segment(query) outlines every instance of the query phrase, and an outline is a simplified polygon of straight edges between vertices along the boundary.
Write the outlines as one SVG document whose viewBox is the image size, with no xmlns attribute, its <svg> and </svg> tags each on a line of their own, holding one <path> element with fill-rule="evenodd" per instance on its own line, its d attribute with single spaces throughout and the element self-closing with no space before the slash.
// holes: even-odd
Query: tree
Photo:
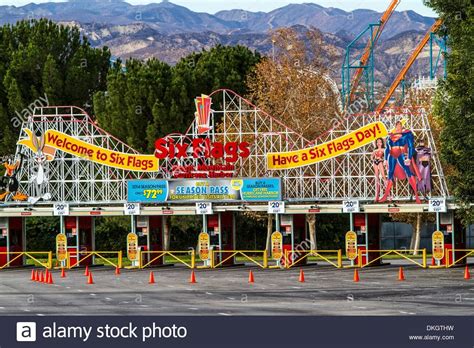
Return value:
<svg viewBox="0 0 474 348">
<path fill-rule="evenodd" d="M 254 73 L 250 75 L 248 80 L 250 99 L 262 109 L 278 118 L 286 125 L 307 139 L 313 141 L 331 126 L 333 117 L 339 119 L 340 113 L 338 101 L 340 97 L 339 92 L 333 87 L 333 83 L 328 74 L 328 69 L 322 57 L 323 38 L 320 32 L 314 29 L 307 31 L 302 35 L 291 28 L 283 28 L 272 32 L 272 41 L 274 45 L 274 53 L 272 58 L 267 57 L 257 64 Z M 310 238 L 312 248 L 316 248 L 316 219 L 314 215 L 308 214 L 305 218 L 309 228 Z M 271 228 L 267 228 L 270 234 Z M 270 236 L 266 235 L 268 241 Z"/>
<path fill-rule="evenodd" d="M 57 64 L 53 56 L 50 53 L 47 57 L 43 70 L 43 74 L 42 78 L 43 82 L 43 88 L 46 95 L 51 105 L 63 105 L 61 98 L 62 93 L 63 89 L 63 80 L 59 71 L 57 67 Z"/>
<path fill-rule="evenodd" d="M 110 70 L 107 79 L 107 91 L 97 92 L 94 96 L 94 110 L 100 125 L 105 129 L 134 148 L 139 151 L 153 151 L 155 140 L 171 133 L 185 132 L 193 120 L 195 108 L 193 99 L 202 93 L 209 94 L 215 89 L 224 88 L 232 89 L 241 94 L 245 94 L 247 90 L 245 82 L 247 74 L 251 71 L 260 59 L 260 55 L 240 46 L 232 47 L 216 46 L 207 51 L 192 54 L 182 59 L 173 67 L 163 62 L 153 59 L 144 62 L 133 59 L 128 59 L 123 70 L 120 61 Z"/>
<path fill-rule="evenodd" d="M 98 90 L 105 90 L 105 80 L 109 67 L 110 53 L 107 48 L 99 49 L 92 48 L 87 39 L 81 35 L 78 28 L 59 25 L 46 19 L 39 20 L 20 21 L 13 25 L 3 25 L 0 30 L 0 118 L 3 126 L 0 132 L 3 144 L 2 153 L 13 153 L 21 124 L 33 111 L 34 106 L 39 106 L 41 97 L 41 105 L 56 104 L 75 105 L 89 110 L 92 103 L 92 95 Z"/>
<path fill-rule="evenodd" d="M 448 182 L 451 192 L 465 208 L 461 213 L 464 222 L 469 223 L 474 221 L 474 210 L 471 206 L 474 195 L 474 172 L 468 168 L 474 168 L 474 107 L 474 54 L 474 40 L 474 4 L 468 0 L 445 1 L 441 0 L 425 0 L 426 4 L 435 10 L 443 21 L 445 27 L 440 30 L 448 36 L 447 73 L 447 78 L 440 82 L 434 104 L 434 112 L 442 124 L 441 141 L 442 158 L 446 164 L 452 166 L 453 170 L 448 177 Z"/>
<path fill-rule="evenodd" d="M 323 39 L 321 33 L 315 29 L 307 31 L 303 37 L 292 28 L 283 28 L 272 32 L 272 41 L 275 47 L 274 58 L 267 57 L 256 65 L 255 73 L 251 75 L 248 81 L 251 99 L 262 109 L 280 119 L 283 123 L 310 140 L 314 140 L 330 127 L 332 118 L 340 115 L 338 101 L 340 97 L 339 92 L 333 88 L 332 82 L 328 75 L 329 71 L 322 58 L 321 50 Z"/>
</svg>

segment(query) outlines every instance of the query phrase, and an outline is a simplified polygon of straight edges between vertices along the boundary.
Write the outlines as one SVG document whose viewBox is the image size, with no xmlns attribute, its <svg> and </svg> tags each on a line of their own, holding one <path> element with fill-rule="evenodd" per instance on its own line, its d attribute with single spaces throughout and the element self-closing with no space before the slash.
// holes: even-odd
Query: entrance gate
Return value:
<svg viewBox="0 0 474 348">
<path fill-rule="evenodd" d="M 382 113 L 368 113 L 341 120 L 337 125 L 316 140 L 307 139 L 243 98 L 229 90 L 219 90 L 209 95 L 214 102 L 207 131 L 203 133 L 197 118 L 184 134 L 174 134 L 167 137 L 179 145 L 188 144 L 190 139 L 206 139 L 222 143 L 249 143 L 249 155 L 236 158 L 231 178 L 282 178 L 282 200 L 294 204 L 337 204 L 349 198 L 361 201 L 372 201 L 376 193 L 371 146 L 362 146 L 341 156 L 299 167 L 272 170 L 267 167 L 267 154 L 307 149 L 312 146 L 334 141 L 371 123 L 381 122 L 390 130 L 401 120 L 431 149 L 432 183 L 431 197 L 450 197 L 447 188 L 425 110 L 420 108 L 404 108 L 388 110 Z M 128 201 L 127 180 L 159 179 L 170 180 L 181 174 L 177 168 L 195 165 L 219 166 L 222 159 L 183 157 L 172 157 L 161 160 L 157 171 L 141 171 L 107 165 L 45 143 L 46 132 L 59 132 L 93 148 L 101 148 L 124 155 L 139 156 L 137 152 L 100 128 L 82 109 L 74 107 L 43 107 L 35 109 L 34 115 L 23 123 L 15 158 L 24 160 L 16 172 L 19 195 L 5 195 L 7 210 L 11 207 L 49 207 L 54 203 L 67 203 L 72 207 L 88 207 L 92 210 L 85 216 L 71 214 L 63 217 L 62 233 L 68 234 L 70 262 L 85 265 L 98 256 L 82 257 L 81 253 L 94 252 L 94 216 L 109 212 L 111 216 L 123 214 L 122 206 Z M 234 255 L 236 236 L 233 212 L 250 202 L 232 202 L 222 205 L 222 209 L 203 218 L 203 230 L 208 233 L 214 252 L 213 264 L 236 262 Z M 162 217 L 151 217 L 159 214 L 156 210 L 147 218 L 136 216 L 131 229 L 141 235 L 139 243 L 144 252 L 145 264 L 152 260 L 151 251 L 164 251 L 166 244 L 163 238 L 164 221 Z M 23 220 L 18 220 L 0 221 L 3 237 L 5 228 L 8 238 L 0 238 L 0 249 L 9 252 L 25 250 Z M 354 228 L 359 228 L 360 245 L 367 250 L 379 250 L 370 238 L 378 239 L 379 216 L 365 213 L 364 219 L 355 215 Z M 305 224 L 297 213 L 290 218 L 282 217 L 282 233 L 289 227 L 291 234 L 284 236 L 284 248 L 292 254 L 298 241 L 307 239 Z M 411 200 L 412 192 L 407 182 L 401 181 L 394 185 L 392 194 L 401 205 Z M 157 207 L 166 210 L 190 202 L 155 202 L 148 205 L 149 211 Z M 370 262 L 370 256 L 361 252 L 362 263 Z M 38 150 L 44 155 L 45 161 L 38 162 Z M 463 249 L 453 244 L 451 249 Z M 0 258 L 0 264 L 9 261 Z M 14 201 L 26 197 L 27 201 Z M 162 257 L 153 261 L 159 264 Z M 365 236 L 361 226 L 366 226 Z"/>
</svg>

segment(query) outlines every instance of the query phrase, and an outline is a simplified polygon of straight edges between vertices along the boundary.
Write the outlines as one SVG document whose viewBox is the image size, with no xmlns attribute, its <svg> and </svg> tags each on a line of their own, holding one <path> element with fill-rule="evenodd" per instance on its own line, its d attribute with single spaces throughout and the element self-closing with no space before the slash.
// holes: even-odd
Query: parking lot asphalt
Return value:
<svg viewBox="0 0 474 348">
<path fill-rule="evenodd" d="M 474 314 L 474 279 L 464 280 L 464 268 L 438 269 L 424 269 L 411 266 L 404 268 L 406 281 L 397 280 L 399 270 L 397 265 L 359 269 L 360 282 L 353 282 L 353 269 L 337 269 L 326 266 L 313 266 L 303 267 L 306 282 L 299 282 L 300 267 L 287 270 L 251 268 L 246 266 L 216 269 L 195 270 L 197 283 L 189 284 L 190 270 L 183 267 L 166 267 L 152 269 L 156 284 L 148 284 L 151 269 L 137 270 L 122 270 L 121 275 L 114 275 L 114 269 L 107 267 L 92 267 L 94 284 L 88 284 L 83 269 L 67 270 L 67 278 L 61 278 L 59 269 L 53 271 L 54 284 L 37 283 L 30 280 L 31 268 L 0 271 L 0 315 L 220 315 L 224 316 L 241 315 L 362 315 L 366 316 L 469 315 Z M 248 284 L 249 269 L 254 273 L 255 283 Z"/>
</svg>

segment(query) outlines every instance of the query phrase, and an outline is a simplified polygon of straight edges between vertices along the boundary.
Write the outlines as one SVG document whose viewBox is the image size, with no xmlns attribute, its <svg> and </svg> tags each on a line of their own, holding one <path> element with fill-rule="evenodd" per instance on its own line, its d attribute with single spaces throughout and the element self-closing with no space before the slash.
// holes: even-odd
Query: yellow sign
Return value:
<svg viewBox="0 0 474 348">
<path fill-rule="evenodd" d="M 357 235 L 356 233 L 352 231 L 348 231 L 345 236 L 345 243 L 346 257 L 350 260 L 355 260 L 357 256 Z"/>
<path fill-rule="evenodd" d="M 444 235 L 443 233 L 439 231 L 435 231 L 432 235 L 432 250 L 433 258 L 438 261 L 440 261 L 444 256 L 445 250 L 444 239 Z"/>
<path fill-rule="evenodd" d="M 127 236 L 127 256 L 130 261 L 138 261 L 138 238 L 137 234 L 133 233 L 129 233 Z"/>
<path fill-rule="evenodd" d="M 49 129 L 39 138 L 29 129 L 24 129 L 24 131 L 29 137 L 18 141 L 18 145 L 23 145 L 27 147 L 35 153 L 42 152 L 45 156 L 47 161 L 53 161 L 57 149 L 75 156 L 83 158 L 104 165 L 116 168 L 134 171 L 145 172 L 154 172 L 158 171 L 159 163 L 158 159 L 153 155 L 148 155 L 125 153 L 110 150 L 73 137 L 61 132 L 55 130 Z"/>
<path fill-rule="evenodd" d="M 59 262 L 65 261 L 67 257 L 67 238 L 65 234 L 57 234 L 56 239 L 56 257 Z"/>
<path fill-rule="evenodd" d="M 277 231 L 276 231 L 272 233 L 271 238 L 272 247 L 271 251 L 272 259 L 276 260 L 280 260 L 282 258 L 283 254 L 283 238 L 281 233 Z"/>
<path fill-rule="evenodd" d="M 198 239 L 199 241 L 198 245 L 199 249 L 199 256 L 202 261 L 209 260 L 210 254 L 209 247 L 210 249 L 210 238 L 208 233 L 202 232 L 199 235 Z"/>
<path fill-rule="evenodd" d="M 278 170 L 296 168 L 309 165 L 336 157 L 359 148 L 373 142 L 378 138 L 387 136 L 388 132 L 384 124 L 380 121 L 369 124 L 341 137 L 325 143 L 309 148 L 287 152 L 277 153 L 267 153 L 267 168 L 270 170 Z"/>
</svg>

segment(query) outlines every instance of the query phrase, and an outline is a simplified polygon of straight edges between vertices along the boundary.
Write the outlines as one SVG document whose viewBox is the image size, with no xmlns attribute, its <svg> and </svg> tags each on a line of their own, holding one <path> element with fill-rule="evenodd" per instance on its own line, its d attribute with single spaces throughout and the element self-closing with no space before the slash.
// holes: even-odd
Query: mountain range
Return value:
<svg viewBox="0 0 474 348">
<path fill-rule="evenodd" d="M 350 12 L 334 8 L 326 8 L 314 3 L 292 4 L 267 12 L 253 12 L 242 10 L 231 10 L 221 11 L 214 14 L 195 12 L 185 7 L 177 5 L 167 1 L 145 5 L 133 5 L 121 0 L 70 0 L 66 2 L 55 2 L 36 4 L 32 3 L 21 7 L 11 6 L 0 6 L 0 24 L 13 23 L 21 19 L 45 17 L 57 21 L 75 21 L 81 23 L 92 23 L 114 25 L 126 25 L 136 23 L 145 23 L 155 30 L 164 33 L 199 32 L 210 31 L 222 34 L 227 34 L 237 31 L 242 31 L 256 33 L 263 33 L 278 27 L 287 27 L 295 25 L 312 26 L 324 32 L 335 34 L 341 31 L 345 31 L 352 35 L 356 35 L 370 23 L 378 23 L 381 13 L 365 9 L 360 9 Z M 394 12 L 385 32 L 385 37 L 390 38 L 402 32 L 414 30 L 427 31 L 435 19 L 422 16 L 413 11 Z"/>
<path fill-rule="evenodd" d="M 269 30 L 281 27 L 292 27 L 301 32 L 310 27 L 318 28 L 323 34 L 326 47 L 335 52 L 338 59 L 329 63 L 335 78 L 339 77 L 345 47 L 359 33 L 371 23 L 377 23 L 382 14 L 372 10 L 360 9 L 349 12 L 334 8 L 326 8 L 314 3 L 292 4 L 267 12 L 252 12 L 238 9 L 222 11 L 212 14 L 197 12 L 167 1 L 145 5 L 133 5 L 121 0 L 71 0 L 67 2 L 55 3 L 29 4 L 21 7 L 9 6 L 0 6 L 0 24 L 13 23 L 22 19 L 47 18 L 63 24 L 77 26 L 90 40 L 95 47 L 108 46 L 114 56 L 124 58 L 132 57 L 142 59 L 155 57 L 172 64 L 192 52 L 208 49 L 216 44 L 231 45 L 242 45 L 265 54 L 270 53 L 272 46 Z M 407 57 L 436 19 L 422 16 L 412 11 L 394 12 L 386 27 L 376 50 L 377 80 L 384 84 L 390 83 Z M 421 66 L 426 65 L 428 59 L 425 51 L 412 69 L 411 74 L 422 74 Z"/>
</svg>

